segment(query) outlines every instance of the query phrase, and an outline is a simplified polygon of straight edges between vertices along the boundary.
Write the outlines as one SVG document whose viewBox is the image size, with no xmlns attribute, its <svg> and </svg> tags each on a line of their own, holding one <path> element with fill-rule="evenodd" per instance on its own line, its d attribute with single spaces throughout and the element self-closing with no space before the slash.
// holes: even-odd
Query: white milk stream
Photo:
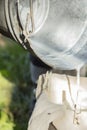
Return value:
<svg viewBox="0 0 87 130">
<path fill-rule="evenodd" d="M 79 122 L 78 115 L 80 114 L 81 110 L 81 109 L 79 105 L 80 105 L 78 101 L 79 101 L 79 97 L 80 85 L 80 75 L 81 67 L 79 67 L 76 69 L 77 73 L 77 86 L 76 84 L 77 88 L 77 91 L 76 100 L 74 104 L 73 102 L 74 106 L 74 113 L 73 122 L 74 124 L 79 125 L 80 123 Z"/>
</svg>

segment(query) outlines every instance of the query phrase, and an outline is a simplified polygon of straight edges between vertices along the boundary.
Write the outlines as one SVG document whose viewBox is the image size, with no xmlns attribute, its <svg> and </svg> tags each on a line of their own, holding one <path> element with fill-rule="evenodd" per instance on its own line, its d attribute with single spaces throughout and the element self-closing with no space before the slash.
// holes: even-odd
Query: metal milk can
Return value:
<svg viewBox="0 0 87 130">
<path fill-rule="evenodd" d="M 9 36 L 10 35 L 18 42 L 24 47 L 27 49 L 33 50 L 36 55 L 43 61 L 47 64 L 54 68 L 70 70 L 71 69 L 75 69 L 79 66 L 81 66 L 87 63 L 87 0 L 1 0 L 0 3 L 0 7 L 4 7 L 0 9 L 0 27 L 3 32 L 8 32 Z"/>
</svg>

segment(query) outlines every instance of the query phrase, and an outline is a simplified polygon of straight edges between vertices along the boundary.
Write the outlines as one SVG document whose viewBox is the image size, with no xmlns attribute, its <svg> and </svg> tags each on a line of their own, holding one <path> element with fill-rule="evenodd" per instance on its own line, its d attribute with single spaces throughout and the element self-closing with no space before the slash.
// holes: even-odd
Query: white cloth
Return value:
<svg viewBox="0 0 87 130">
<path fill-rule="evenodd" d="M 76 78 L 72 77 L 69 76 L 71 84 L 71 90 L 72 94 L 71 96 L 70 93 L 69 88 L 67 82 L 66 76 L 65 75 L 61 75 L 48 73 L 45 75 L 43 75 L 39 77 L 37 90 L 36 93 L 37 101 L 33 113 L 29 122 L 28 130 L 65 130 L 87 130 L 87 90 L 86 83 L 87 85 L 87 80 L 86 78 L 82 78 L 81 83 L 83 87 L 83 88 L 80 89 L 79 95 L 80 109 L 79 108 L 80 113 L 77 116 L 79 121 L 79 125 L 73 123 L 74 115 L 74 109 L 71 97 L 72 96 L 74 101 L 75 101 L 75 95 L 77 90 L 76 89 Z M 49 126 L 51 123 L 52 122 L 55 127 L 49 127 Z M 56 99 L 59 98 L 59 94 L 60 95 L 60 99 Z"/>
</svg>

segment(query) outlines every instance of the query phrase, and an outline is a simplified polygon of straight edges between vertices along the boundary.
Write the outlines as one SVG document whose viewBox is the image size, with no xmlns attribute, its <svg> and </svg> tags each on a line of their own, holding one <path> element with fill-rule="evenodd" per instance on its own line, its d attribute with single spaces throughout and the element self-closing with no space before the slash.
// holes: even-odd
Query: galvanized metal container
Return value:
<svg viewBox="0 0 87 130">
<path fill-rule="evenodd" d="M 0 13 L 0 24 L 0 28 L 1 26 L 5 27 L 6 31 L 12 35 L 14 39 L 20 43 L 20 44 L 26 48 L 28 48 L 28 47 L 33 50 L 36 55 L 47 64 L 53 67 L 53 68 L 64 69 L 74 69 L 78 67 L 78 66 L 82 66 L 83 64 L 87 63 L 87 11 L 87 0 L 29 0 L 1 0 L 0 3 L 1 8 L 2 6 Z M 3 20 L 5 23 L 1 24 Z"/>
</svg>

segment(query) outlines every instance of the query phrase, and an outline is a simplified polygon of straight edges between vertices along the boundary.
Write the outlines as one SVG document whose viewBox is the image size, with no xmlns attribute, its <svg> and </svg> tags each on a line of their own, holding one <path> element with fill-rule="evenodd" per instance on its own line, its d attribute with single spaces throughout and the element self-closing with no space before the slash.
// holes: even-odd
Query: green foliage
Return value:
<svg viewBox="0 0 87 130">
<path fill-rule="evenodd" d="M 4 41 L 5 41 L 7 45 L 3 48 L 0 48 L 0 130 L 26 130 L 29 118 L 31 111 L 32 101 L 31 103 L 32 95 L 32 84 L 30 79 L 29 62 L 29 53 L 12 41 L 10 41 L 5 38 Z"/>
<path fill-rule="evenodd" d="M 9 47 L 8 45 L 6 48 L 4 48 L 0 49 L 0 71 L 3 75 L 4 76 L 10 80 L 14 82 L 19 86 L 26 86 L 30 83 L 30 79 L 29 64 L 29 53 L 24 50 L 19 46 L 13 43 L 14 44 Z"/>
<path fill-rule="evenodd" d="M 0 72 L 0 109 L 2 105 L 3 109 L 5 107 L 9 107 L 9 105 L 11 101 L 12 95 L 13 90 L 14 91 L 15 86 L 16 85 L 10 82 L 9 83 L 9 79 L 8 81 L 5 77 L 4 78 Z"/>
<path fill-rule="evenodd" d="M 10 118 L 10 115 L 7 115 L 9 114 L 4 111 L 0 110 L 0 130 L 13 130 L 15 126 L 15 124 L 14 124 L 12 116 Z"/>
</svg>

